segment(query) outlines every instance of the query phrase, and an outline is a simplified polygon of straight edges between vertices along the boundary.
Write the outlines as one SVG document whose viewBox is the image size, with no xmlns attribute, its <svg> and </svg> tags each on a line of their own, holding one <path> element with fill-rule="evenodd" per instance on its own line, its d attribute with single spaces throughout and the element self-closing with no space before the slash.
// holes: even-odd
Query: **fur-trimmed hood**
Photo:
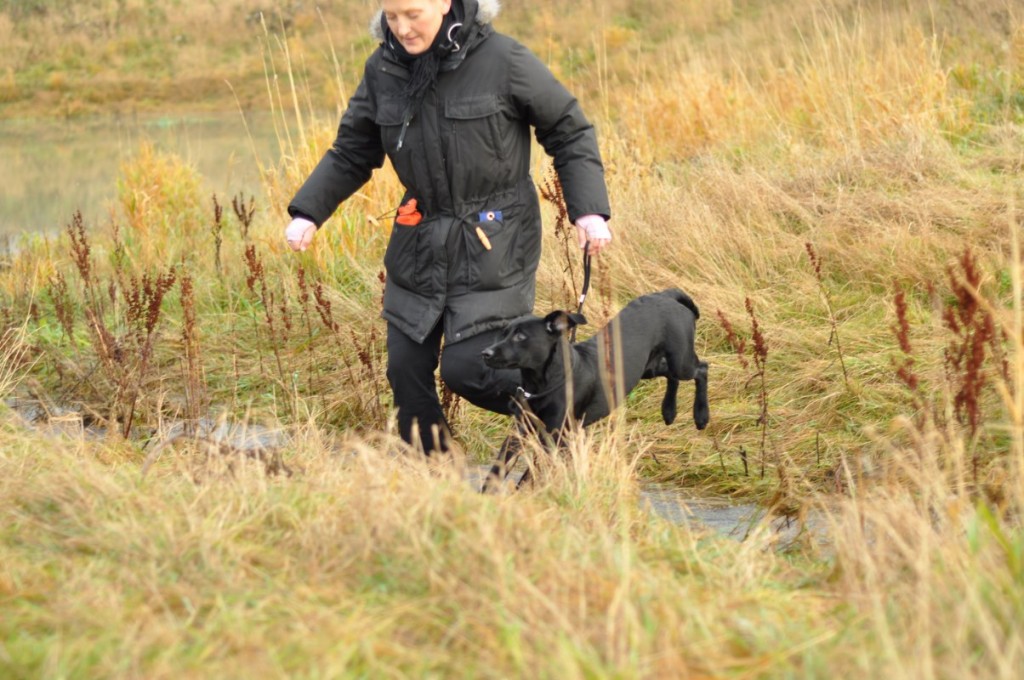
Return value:
<svg viewBox="0 0 1024 680">
<path fill-rule="evenodd" d="M 476 17 L 476 22 L 480 25 L 485 25 L 490 23 L 499 15 L 501 8 L 501 0 L 465 0 L 466 2 L 476 2 L 478 6 Z M 381 26 L 381 17 L 384 10 L 378 10 L 373 16 L 369 25 L 370 33 L 373 38 L 379 41 L 384 39 Z M 451 0 L 454 2 L 463 2 L 463 0 Z"/>
</svg>

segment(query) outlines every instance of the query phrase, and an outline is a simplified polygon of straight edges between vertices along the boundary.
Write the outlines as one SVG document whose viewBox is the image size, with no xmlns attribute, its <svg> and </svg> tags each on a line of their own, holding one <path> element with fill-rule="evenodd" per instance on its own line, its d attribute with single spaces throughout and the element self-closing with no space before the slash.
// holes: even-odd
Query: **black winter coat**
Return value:
<svg viewBox="0 0 1024 680">
<path fill-rule="evenodd" d="M 596 136 L 575 99 L 534 55 L 517 41 L 493 31 L 489 21 L 497 11 L 495 0 L 454 0 L 463 3 L 468 27 L 461 45 L 442 62 L 436 86 L 428 91 L 398 150 L 405 103 L 401 93 L 409 72 L 383 42 L 366 62 L 364 75 L 343 116 L 335 142 L 288 206 L 290 214 L 307 216 L 320 225 L 383 164 L 386 153 L 407 191 L 401 202 L 416 197 L 423 220 L 417 227 L 394 224 L 384 260 L 387 275 L 382 316 L 420 343 L 443 315 L 445 337 L 450 344 L 504 324 L 510 319 L 532 312 L 541 246 L 541 221 L 538 197 L 530 172 L 530 127 L 535 128 L 538 141 L 554 160 L 571 221 L 585 214 L 611 215 Z M 479 226 L 487 238 L 478 237 Z"/>
</svg>

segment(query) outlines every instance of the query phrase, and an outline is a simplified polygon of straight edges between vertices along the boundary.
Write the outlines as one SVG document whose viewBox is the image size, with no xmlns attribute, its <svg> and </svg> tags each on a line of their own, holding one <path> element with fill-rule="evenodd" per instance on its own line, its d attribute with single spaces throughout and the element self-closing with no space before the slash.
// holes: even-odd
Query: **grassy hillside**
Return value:
<svg viewBox="0 0 1024 680">
<path fill-rule="evenodd" d="M 641 386 L 618 416 L 578 436 L 532 489 L 482 497 L 465 480 L 506 436 L 508 422 L 453 399 L 446 402 L 463 452 L 430 467 L 394 440 L 379 310 L 383 251 L 400 187 L 387 169 L 342 207 L 305 254 L 290 253 L 281 237 L 286 202 L 333 138 L 337 114 L 372 43 L 364 30 L 373 2 L 280 5 L 281 18 L 260 23 L 247 3 L 95 2 L 0 3 L 0 116 L 68 115 L 136 107 L 272 108 L 280 123 L 281 160 L 258 158 L 265 196 L 206 195 L 194 168 L 147 146 L 121 168 L 118 205 L 107 223 L 70 222 L 59 240 L 26 237 L 0 273 L 4 396 L 40 404 L 47 415 L 28 427 L 24 409 L 4 412 L 0 431 L 0 675 L 17 677 L 223 675 L 571 677 L 720 677 L 725 676 L 1016 677 L 1024 662 L 1021 638 L 1024 480 L 1024 312 L 1020 238 L 1024 136 L 1024 4 L 1015 2 L 667 2 L 509 3 L 497 26 L 527 42 L 580 97 L 599 130 L 613 206 L 614 248 L 600 258 L 586 312 L 593 331 L 635 295 L 674 285 L 688 290 L 701 308 L 697 349 L 709 364 L 712 423 L 700 434 L 686 418 L 666 428 L 659 417 L 661 383 Z M 824 547 L 808 535 L 783 549 L 766 526 L 741 543 L 655 519 L 639 504 L 641 480 L 757 500 L 779 515 L 816 518 L 829 536 Z M 582 272 L 552 203 L 545 203 L 547 230 L 536 311 L 573 306 Z M 248 461 L 238 446 L 181 435 L 218 420 L 269 427 L 263 459 Z M 549 163 L 538 156 L 534 177 L 549 186 Z"/>
</svg>

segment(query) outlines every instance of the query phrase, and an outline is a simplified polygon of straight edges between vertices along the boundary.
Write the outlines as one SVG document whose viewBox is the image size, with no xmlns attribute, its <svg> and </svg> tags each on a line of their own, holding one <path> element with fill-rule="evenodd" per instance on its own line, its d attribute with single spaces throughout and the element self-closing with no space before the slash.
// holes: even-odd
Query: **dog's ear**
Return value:
<svg viewBox="0 0 1024 680">
<path fill-rule="evenodd" d="M 549 313 L 544 319 L 546 331 L 551 334 L 563 334 L 571 328 L 576 326 L 578 322 L 577 319 L 582 319 L 585 324 L 585 320 L 581 315 L 573 313 L 569 313 L 561 310 Z"/>
<path fill-rule="evenodd" d="M 568 316 L 575 326 L 581 325 L 585 325 L 588 323 L 586 318 L 580 313 L 568 313 Z"/>
</svg>

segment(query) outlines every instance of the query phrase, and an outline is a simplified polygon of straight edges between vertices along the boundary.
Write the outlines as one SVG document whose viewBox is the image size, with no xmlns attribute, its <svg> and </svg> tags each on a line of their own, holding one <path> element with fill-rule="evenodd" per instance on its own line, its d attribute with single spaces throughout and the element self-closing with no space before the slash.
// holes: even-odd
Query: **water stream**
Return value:
<svg viewBox="0 0 1024 680">
<path fill-rule="evenodd" d="M 742 540 L 757 528 L 767 526 L 782 547 L 792 543 L 806 531 L 820 546 L 827 544 L 825 524 L 820 517 L 812 515 L 800 521 L 768 516 L 764 508 L 751 503 L 738 503 L 730 499 L 694 495 L 685 489 L 661 484 L 642 483 L 639 503 L 654 516 L 676 524 L 687 524 L 695 528 L 705 527 L 731 539 Z M 272 454 L 287 446 L 289 438 L 286 432 L 253 424 L 245 425 L 234 423 L 203 420 L 195 427 L 187 430 L 183 423 L 171 424 L 158 436 L 162 442 L 181 437 L 197 435 L 206 440 L 225 445 L 233 453 L 247 455 L 263 452 Z M 68 409 L 56 407 L 45 408 L 37 402 L 29 400 L 7 399 L 5 404 L 19 416 L 24 426 L 57 438 L 102 438 L 108 435 L 103 429 L 85 422 L 81 413 Z M 466 483 L 474 489 L 480 489 L 489 471 L 490 465 L 468 466 L 465 472 Z M 512 475 L 505 485 L 505 491 L 512 494 L 517 475 Z"/>
<path fill-rule="evenodd" d="M 645 484 L 641 491 L 641 503 L 645 503 L 654 514 L 673 523 L 696 523 L 712 529 L 723 535 L 739 539 L 744 538 L 752 527 L 764 517 L 764 510 L 756 505 L 748 503 L 737 503 L 727 498 L 701 497 L 689 495 L 679 488 L 656 484 Z"/>
</svg>

